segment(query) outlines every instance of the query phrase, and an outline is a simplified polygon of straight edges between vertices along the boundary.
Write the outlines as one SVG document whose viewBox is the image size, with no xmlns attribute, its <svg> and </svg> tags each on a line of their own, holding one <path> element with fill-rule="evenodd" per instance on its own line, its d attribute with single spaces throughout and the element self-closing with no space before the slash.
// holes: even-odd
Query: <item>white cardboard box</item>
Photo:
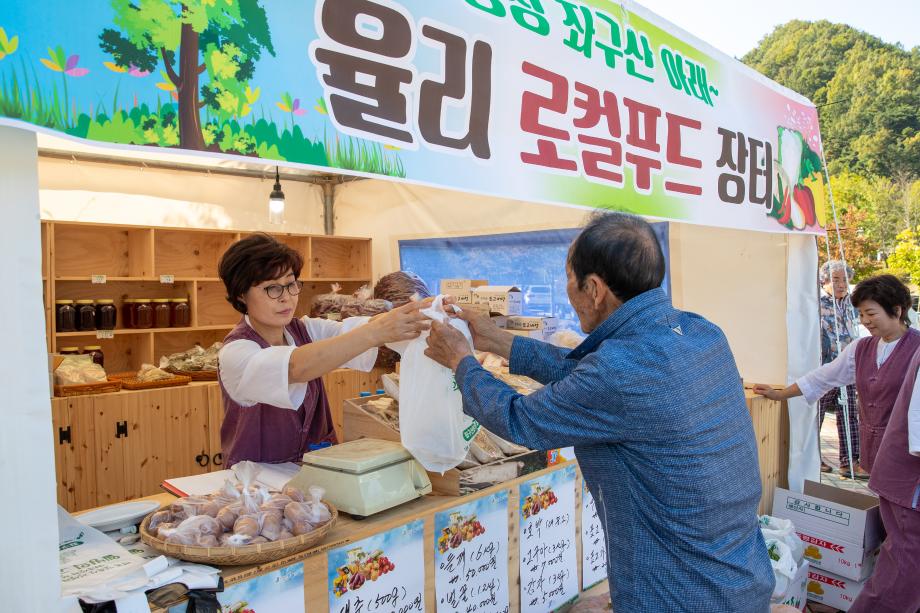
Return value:
<svg viewBox="0 0 920 613">
<path fill-rule="evenodd" d="M 874 559 L 882 540 L 882 531 L 877 498 L 870 496 L 806 480 L 803 495 L 780 488 L 776 488 L 772 516 L 791 520 L 805 545 L 805 555 L 813 569 L 820 569 L 851 580 L 858 581 L 868 576 L 874 565 Z"/>
<path fill-rule="evenodd" d="M 473 304 L 487 305 L 490 312 L 501 315 L 520 315 L 522 311 L 522 295 L 520 289 L 514 286 L 481 286 L 476 287 L 471 290 Z"/>
<path fill-rule="evenodd" d="M 458 304 L 472 304 L 472 289 L 478 287 L 488 285 L 488 281 L 484 280 L 462 279 L 442 279 L 440 283 L 440 294 L 449 295 L 456 298 Z"/>
<path fill-rule="evenodd" d="M 862 590 L 868 578 L 858 581 L 836 575 L 817 569 L 811 569 L 808 574 L 807 588 L 809 601 L 820 603 L 844 611 L 848 611 Z"/>
<path fill-rule="evenodd" d="M 782 596 L 771 600 L 771 604 L 785 604 L 803 611 L 806 605 L 808 577 L 810 565 L 807 559 L 803 559 L 797 570 L 786 591 Z"/>
</svg>

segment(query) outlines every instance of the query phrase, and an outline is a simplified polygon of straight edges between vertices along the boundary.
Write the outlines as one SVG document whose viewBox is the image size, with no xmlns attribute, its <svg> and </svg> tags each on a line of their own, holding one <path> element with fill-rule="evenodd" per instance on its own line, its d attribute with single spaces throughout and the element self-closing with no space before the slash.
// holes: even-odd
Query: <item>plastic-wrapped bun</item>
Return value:
<svg viewBox="0 0 920 613">
<path fill-rule="evenodd" d="M 337 320 L 341 320 L 341 309 L 351 298 L 340 293 L 342 287 L 338 284 L 332 284 L 330 293 L 317 295 L 313 300 L 311 306 L 310 317 L 316 317 Z"/>
<path fill-rule="evenodd" d="M 253 515 L 243 515 L 238 518 L 234 524 L 233 533 L 253 537 L 254 537 L 260 534 L 261 530 L 258 517 Z"/>
<path fill-rule="evenodd" d="M 174 529 L 178 525 L 173 522 L 162 522 L 157 526 L 156 534 L 158 538 L 163 539 L 168 535 L 170 530 Z"/>
<path fill-rule="evenodd" d="M 228 505 L 218 512 L 216 519 L 218 520 L 225 531 L 231 531 L 239 516 L 240 508 L 240 503 Z"/>
<path fill-rule="evenodd" d="M 212 548 L 220 546 L 219 537 L 212 535 L 200 535 L 197 540 L 197 546 Z"/>
<path fill-rule="evenodd" d="M 242 534 L 232 533 L 234 534 L 230 534 L 226 540 L 226 546 L 236 547 L 237 546 L 243 546 L 251 543 L 254 537 Z"/>
<path fill-rule="evenodd" d="M 270 499 L 261 506 L 262 510 L 275 509 L 282 513 L 287 504 L 293 501 L 289 496 L 282 494 L 273 494 Z"/>
<path fill-rule="evenodd" d="M 218 535 L 222 533 L 223 529 L 220 523 L 214 518 L 207 515 L 198 515 L 187 519 L 178 525 L 177 529 L 184 530 L 195 531 L 205 535 Z"/>
<path fill-rule="evenodd" d="M 148 525 L 148 529 L 152 532 L 156 531 L 159 525 L 172 520 L 172 513 L 169 509 L 155 512 L 151 517 L 151 519 Z"/>
<path fill-rule="evenodd" d="M 274 541 L 279 539 L 282 532 L 282 516 L 280 511 L 276 511 L 274 512 L 266 512 L 263 518 L 262 525 L 261 535 L 270 541 Z"/>
<path fill-rule="evenodd" d="M 287 486 L 283 489 L 282 494 L 289 497 L 292 501 L 299 502 L 303 502 L 305 499 L 303 492 L 297 488 L 292 486 Z"/>
<path fill-rule="evenodd" d="M 279 537 L 275 540 L 283 540 L 287 539 L 295 537 L 294 536 L 294 534 L 288 530 L 285 529 L 280 532 Z"/>
<path fill-rule="evenodd" d="M 396 308 L 415 300 L 431 297 L 432 293 L 422 279 L 413 273 L 404 271 L 396 271 L 380 278 L 374 288 L 374 298 L 388 300 Z"/>
<path fill-rule="evenodd" d="M 328 508 L 322 502 L 322 498 L 325 493 L 323 488 L 316 486 L 311 486 L 308 491 L 311 498 L 309 502 L 304 503 L 306 508 L 308 521 L 315 526 L 323 525 L 331 520 L 331 514 Z"/>
</svg>

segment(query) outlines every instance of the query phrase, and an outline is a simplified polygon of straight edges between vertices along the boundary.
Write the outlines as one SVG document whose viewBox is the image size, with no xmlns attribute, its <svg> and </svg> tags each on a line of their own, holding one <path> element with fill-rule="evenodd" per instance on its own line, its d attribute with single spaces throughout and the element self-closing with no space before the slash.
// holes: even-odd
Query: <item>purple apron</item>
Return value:
<svg viewBox="0 0 920 613">
<path fill-rule="evenodd" d="M 859 404 L 860 463 L 865 470 L 871 473 L 889 418 L 905 377 L 908 365 L 920 344 L 920 332 L 910 327 L 899 341 L 889 357 L 879 369 L 876 358 L 879 337 L 872 337 L 864 341 L 860 341 L 856 348 L 856 382 Z"/>
<path fill-rule="evenodd" d="M 220 382 L 225 414 L 221 429 L 221 444 L 227 468 L 242 460 L 272 463 L 300 461 L 311 443 L 336 442 L 332 419 L 322 380 L 318 378 L 309 382 L 304 401 L 297 411 L 265 404 L 243 407 L 234 401 Z M 255 341 L 263 350 L 271 345 L 243 320 L 224 339 L 224 344 L 239 340 Z M 285 327 L 297 347 L 312 342 L 304 323 L 296 317 Z"/>
<path fill-rule="evenodd" d="M 917 569 L 920 565 L 920 457 L 909 454 L 908 431 L 908 411 L 920 362 L 920 352 L 914 352 L 905 373 L 905 379 L 890 415 L 873 467 L 869 487 L 880 496 L 880 512 L 887 536 L 880 553 L 874 572 L 851 609 L 851 613 L 912 613 L 920 609 L 920 583 Z"/>
</svg>

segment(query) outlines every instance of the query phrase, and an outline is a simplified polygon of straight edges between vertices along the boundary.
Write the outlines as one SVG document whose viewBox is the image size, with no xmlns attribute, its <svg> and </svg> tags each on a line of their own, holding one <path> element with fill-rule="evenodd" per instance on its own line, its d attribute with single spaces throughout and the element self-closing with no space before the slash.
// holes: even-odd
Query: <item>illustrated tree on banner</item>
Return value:
<svg viewBox="0 0 920 613">
<path fill-rule="evenodd" d="M 126 69 L 134 68 L 153 72 L 162 61 L 166 79 L 160 88 L 171 90 L 178 105 L 179 146 L 186 149 L 204 150 L 206 146 L 201 123 L 201 109 L 207 106 L 222 120 L 248 115 L 259 94 L 259 89 L 252 90 L 249 83 L 254 74 L 255 64 L 264 49 L 275 55 L 265 11 L 256 0 L 187 0 L 181 3 L 168 0 L 113 0 L 114 23 L 119 29 L 104 28 L 99 38 L 101 48 L 112 56 L 116 65 Z"/>
</svg>

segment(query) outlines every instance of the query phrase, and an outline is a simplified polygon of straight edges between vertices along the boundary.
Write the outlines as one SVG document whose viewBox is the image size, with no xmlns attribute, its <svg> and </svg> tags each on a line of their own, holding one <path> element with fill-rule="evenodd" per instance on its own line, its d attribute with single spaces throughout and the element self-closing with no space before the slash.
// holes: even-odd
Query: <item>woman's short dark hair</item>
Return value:
<svg viewBox="0 0 920 613">
<path fill-rule="evenodd" d="M 568 263 L 580 288 L 584 287 L 585 280 L 591 274 L 596 274 L 603 280 L 618 299 L 625 302 L 640 294 L 660 286 L 665 275 L 665 262 L 661 247 L 651 225 L 639 216 L 619 212 L 602 212 L 593 215 L 572 245 L 569 252 Z"/>
<path fill-rule="evenodd" d="M 219 266 L 219 275 L 224 283 L 227 294 L 226 299 L 235 309 L 244 314 L 248 312 L 246 306 L 239 298 L 252 287 L 262 282 L 279 278 L 289 269 L 293 272 L 295 279 L 299 277 L 303 264 L 303 257 L 292 248 L 265 233 L 257 233 L 248 236 L 233 244 L 222 256 Z"/>
<path fill-rule="evenodd" d="M 858 308 L 861 303 L 868 300 L 872 300 L 880 305 L 890 317 L 896 317 L 895 307 L 901 307 L 900 318 L 901 322 L 909 326 L 910 322 L 908 312 L 912 304 L 910 291 L 903 283 L 894 276 L 889 274 L 883 274 L 866 279 L 858 284 L 852 293 L 851 298 L 852 304 Z"/>
</svg>

